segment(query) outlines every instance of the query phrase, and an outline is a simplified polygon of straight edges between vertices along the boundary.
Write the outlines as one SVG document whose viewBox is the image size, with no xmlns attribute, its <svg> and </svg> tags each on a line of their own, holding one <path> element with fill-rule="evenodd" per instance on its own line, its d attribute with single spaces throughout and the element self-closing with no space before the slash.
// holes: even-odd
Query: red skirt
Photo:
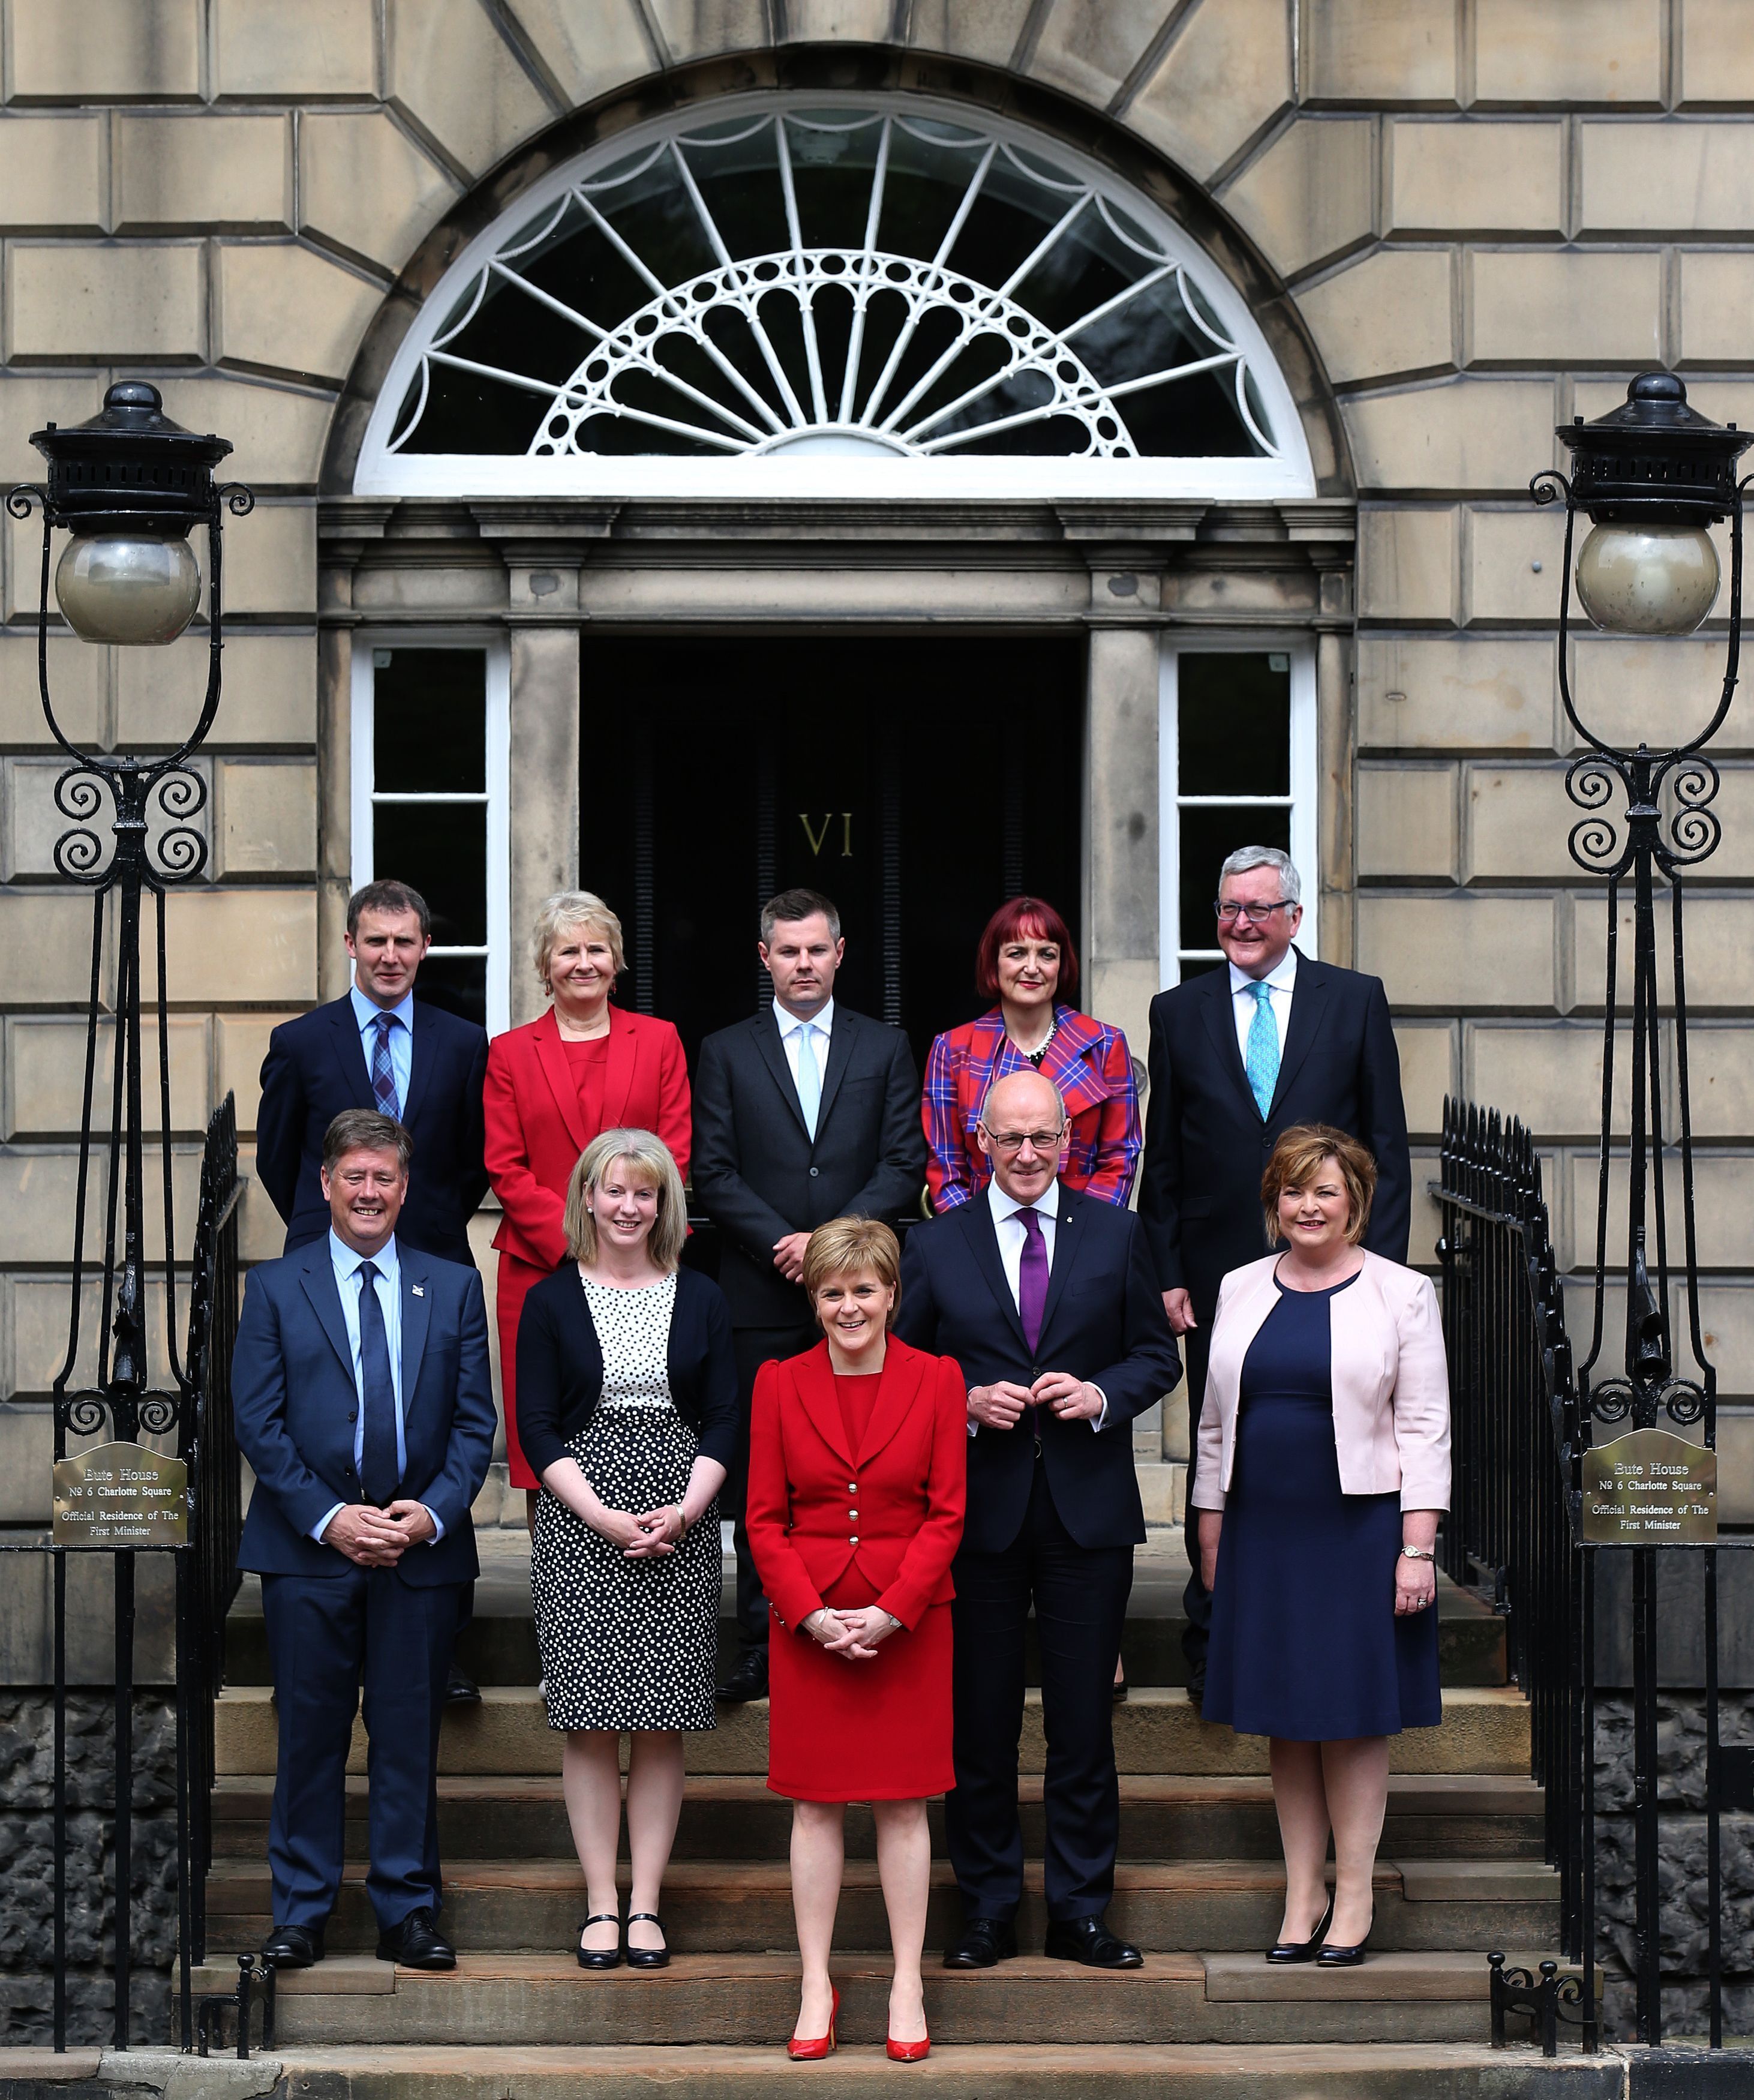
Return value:
<svg viewBox="0 0 1754 2100">
<path fill-rule="evenodd" d="M 898 1630 L 881 1643 L 872 1661 L 851 1661 L 831 1654 L 801 1630 L 773 1625 L 769 1642 L 769 1789 L 790 1798 L 835 1802 L 923 1798 L 949 1791 L 955 1785 L 952 1751 L 952 1630 L 950 1606 L 932 1605 L 914 1630 Z M 856 1610 L 874 1603 L 868 1584 L 851 1569 L 823 1599 L 831 1606 Z"/>
<path fill-rule="evenodd" d="M 496 1311 L 509 1480 L 512 1488 L 534 1490 L 540 1485 L 523 1455 L 518 1434 L 516 1415 L 516 1351 L 518 1329 L 524 1300 L 531 1288 L 550 1273 L 501 1251 L 497 1262 Z"/>
</svg>

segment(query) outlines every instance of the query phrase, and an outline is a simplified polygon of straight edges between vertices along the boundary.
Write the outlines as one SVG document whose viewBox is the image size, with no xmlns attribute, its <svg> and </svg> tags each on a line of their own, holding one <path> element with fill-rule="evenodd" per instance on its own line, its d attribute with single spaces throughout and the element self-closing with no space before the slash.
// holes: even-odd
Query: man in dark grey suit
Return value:
<svg viewBox="0 0 1754 2100">
<path fill-rule="evenodd" d="M 832 987 L 845 950 L 837 910 L 827 898 L 801 888 L 774 896 L 760 912 L 759 953 L 775 996 L 752 1017 L 705 1039 L 694 1079 L 694 1192 L 724 1237 L 719 1281 L 730 1306 L 740 1383 L 741 1421 L 738 1457 L 722 1498 L 734 1515 L 740 1657 L 720 1696 L 746 1701 L 766 1695 L 768 1609 L 749 1551 L 743 1513 L 751 1396 L 760 1363 L 801 1352 L 819 1338 L 800 1280 L 804 1246 L 815 1227 L 849 1212 L 890 1221 L 917 1213 L 925 1165 L 919 1076 L 906 1039 L 899 1030 L 834 1004 Z"/>
</svg>

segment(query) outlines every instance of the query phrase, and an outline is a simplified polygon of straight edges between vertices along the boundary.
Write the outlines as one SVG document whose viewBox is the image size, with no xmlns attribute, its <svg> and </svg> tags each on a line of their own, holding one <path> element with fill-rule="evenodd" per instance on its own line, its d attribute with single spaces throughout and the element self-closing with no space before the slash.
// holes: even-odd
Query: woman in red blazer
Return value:
<svg viewBox="0 0 1754 2100">
<path fill-rule="evenodd" d="M 536 973 L 553 1004 L 538 1020 L 497 1036 L 489 1046 L 484 1091 L 487 1167 L 504 1215 L 493 1244 L 499 1255 L 496 1309 L 509 1480 L 525 1492 L 532 1518 L 539 1485 L 519 1446 L 516 1426 L 515 1371 L 518 1321 L 528 1289 L 566 1260 L 565 1196 L 573 1167 L 587 1145 L 605 1128 L 628 1126 L 650 1129 L 664 1140 L 685 1181 L 690 1158 L 691 1103 L 685 1057 L 677 1030 L 668 1021 L 624 1012 L 610 1003 L 615 979 L 625 966 L 620 921 L 601 898 L 580 890 L 551 896 L 538 911 L 533 938 Z"/>
<path fill-rule="evenodd" d="M 899 1299 L 899 1247 L 890 1228 L 875 1220 L 842 1217 L 814 1231 L 804 1252 L 803 1280 L 826 1340 L 806 1354 L 761 1367 L 754 1388 L 747 1528 L 778 1635 L 770 1643 L 769 1789 L 794 1799 L 791 1875 L 803 1969 L 801 2012 L 788 2051 L 795 2057 L 823 2057 L 834 2047 L 837 1998 L 828 1970 L 841 1876 L 844 1803 L 870 1801 L 877 1823 L 879 1866 L 896 1961 L 889 2004 L 889 2055 L 915 2061 L 928 2051 L 920 1971 L 932 1864 L 926 1800 L 953 1786 L 950 1566 L 963 1529 L 967 1392 L 956 1362 L 916 1351 L 888 1333 Z"/>
</svg>

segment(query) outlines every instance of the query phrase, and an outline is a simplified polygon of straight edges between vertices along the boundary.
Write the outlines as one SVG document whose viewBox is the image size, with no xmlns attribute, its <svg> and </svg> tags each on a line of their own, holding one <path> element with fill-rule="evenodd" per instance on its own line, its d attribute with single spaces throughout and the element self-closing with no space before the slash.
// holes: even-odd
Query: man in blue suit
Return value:
<svg viewBox="0 0 1754 2100">
<path fill-rule="evenodd" d="M 467 1224 L 487 1192 L 483 1098 L 488 1038 L 475 1024 L 414 998 L 415 979 L 430 941 L 430 912 L 420 894 L 400 882 L 379 880 L 355 893 L 348 906 L 346 945 L 355 968 L 349 993 L 274 1029 L 262 1070 L 257 1135 L 257 1173 L 287 1228 L 284 1253 L 327 1237 L 330 1212 L 318 1182 L 325 1131 L 344 1109 L 375 1110 L 403 1123 L 413 1139 L 416 1157 L 398 1236 L 403 1246 L 472 1265 Z"/>
<path fill-rule="evenodd" d="M 323 1958 L 324 1929 L 342 1877 L 346 1761 L 362 1682 L 368 1748 L 369 1895 L 379 1925 L 378 1957 L 425 1969 L 453 1968 L 456 1953 L 436 1928 L 442 1895 L 437 1838 L 436 1754 L 453 1643 L 469 1616 L 478 1563 L 469 1510 L 487 1472 L 496 1427 L 483 1289 L 478 1273 L 400 1243 L 397 1229 L 408 1189 L 411 1140 L 403 1126 L 376 1111 L 349 1109 L 328 1126 L 319 1173 L 330 1223 L 323 1240 L 249 1273 L 233 1358 L 232 1398 L 238 1443 L 257 1477 L 238 1551 L 240 1569 L 259 1573 L 279 1720 L 277 1773 L 269 1838 L 274 1926 L 262 1952 L 278 1965 L 306 1966 Z"/>
<path fill-rule="evenodd" d="M 1141 1953 L 1106 1927 L 1118 1835 L 1118 1789 L 1112 1735 L 1112 1688 L 1132 1577 L 1133 1547 L 1146 1537 L 1129 1424 L 1176 1384 L 1181 1369 L 1142 1230 L 1134 1215 L 1059 1185 L 1067 1118 L 1058 1088 L 1040 1072 L 1018 1071 L 989 1089 L 976 1135 L 994 1170 L 984 1195 L 907 1233 L 895 1332 L 914 1346 L 956 1359 L 968 1384 L 967 1513 L 954 1571 L 954 1789 L 946 1798 L 947 1842 L 964 1905 L 964 1930 L 943 1957 L 947 1969 L 983 1969 L 1018 1952 L 1015 1920 L 1024 1884 L 1016 1767 L 1025 1697 L 1025 1626 L 1033 1604 L 1038 1635 L 1047 1756 L 1043 1790 L 1047 1955 L 1104 1969 L 1138 1968 Z"/>
</svg>

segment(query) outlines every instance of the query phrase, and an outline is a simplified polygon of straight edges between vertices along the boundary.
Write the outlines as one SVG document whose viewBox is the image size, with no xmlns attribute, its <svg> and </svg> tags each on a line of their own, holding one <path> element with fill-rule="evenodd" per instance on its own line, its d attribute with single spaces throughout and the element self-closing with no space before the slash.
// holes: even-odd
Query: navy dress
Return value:
<svg viewBox="0 0 1754 2100">
<path fill-rule="evenodd" d="M 1436 1610 L 1397 1617 L 1393 1608 L 1402 1527 L 1399 1494 L 1345 1495 L 1341 1488 L 1333 1424 L 1330 1301 L 1357 1277 L 1323 1292 L 1294 1292 L 1280 1283 L 1279 1301 L 1253 1339 L 1242 1366 L 1232 1484 L 1226 1498 L 1216 1573 L 1204 1717 L 1245 1733 L 1316 1742 L 1381 1736 L 1441 1723 Z"/>
</svg>

